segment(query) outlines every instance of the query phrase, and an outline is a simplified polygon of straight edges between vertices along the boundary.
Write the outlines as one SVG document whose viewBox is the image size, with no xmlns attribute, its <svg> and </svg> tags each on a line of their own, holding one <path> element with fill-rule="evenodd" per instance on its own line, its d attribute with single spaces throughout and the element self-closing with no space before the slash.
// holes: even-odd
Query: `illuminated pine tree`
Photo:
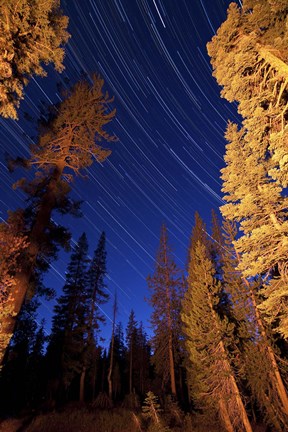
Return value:
<svg viewBox="0 0 288 432">
<path fill-rule="evenodd" d="M 6 331 L 4 324 L 6 321 L 15 316 L 13 305 L 13 293 L 16 284 L 15 277 L 15 271 L 17 267 L 17 261 L 27 247 L 27 238 L 20 232 L 23 227 L 21 222 L 19 227 L 19 215 L 21 221 L 21 215 L 15 214 L 9 218 L 7 223 L 1 223 L 0 226 L 0 324 L 0 353 L 5 351 L 13 334 L 12 331 Z"/>
<path fill-rule="evenodd" d="M 186 347 L 188 355 L 188 381 L 192 398 L 198 408 L 203 409 L 206 415 L 217 415 L 227 431 L 242 430 L 252 432 L 240 391 L 235 376 L 230 357 L 234 346 L 234 340 L 235 324 L 230 320 L 230 316 L 226 316 L 222 298 L 223 294 L 222 282 L 217 276 L 216 270 L 217 266 L 211 259 L 211 248 L 208 241 L 203 232 L 203 223 L 197 214 L 196 224 L 193 230 L 190 251 L 190 258 L 188 274 L 188 288 L 183 299 L 181 317 L 184 324 L 184 331 L 186 335 Z"/>
<path fill-rule="evenodd" d="M 103 162 L 111 152 L 100 145 L 100 141 L 115 141 L 115 136 L 108 134 L 103 127 L 113 119 L 116 111 L 109 111 L 110 99 L 103 92 L 104 81 L 98 77 L 94 76 L 92 86 L 85 81 L 77 83 L 58 106 L 54 108 L 46 123 L 41 126 L 38 142 L 36 145 L 31 146 L 31 158 L 25 162 L 26 166 L 36 166 L 38 170 L 33 181 L 21 180 L 18 184 L 28 195 L 33 197 L 33 217 L 26 228 L 28 244 L 25 257 L 20 258 L 19 271 L 14 275 L 15 286 L 9 306 L 13 312 L 3 321 L 3 334 L 12 334 L 15 322 L 14 316 L 18 314 L 27 293 L 36 268 L 37 260 L 41 256 L 49 256 L 50 250 L 46 251 L 42 244 L 49 239 L 50 228 L 53 224 L 52 217 L 52 212 L 57 210 L 64 214 L 74 209 L 68 196 L 70 186 L 67 181 L 71 180 L 84 169 L 91 165 L 94 159 L 99 162 Z M 5 346 L 0 353 L 0 365 L 5 351 Z M 62 231 L 62 235 L 67 234 Z"/>
<path fill-rule="evenodd" d="M 152 344 L 154 351 L 154 359 L 156 370 L 161 378 L 163 391 L 168 384 L 171 394 L 176 395 L 176 374 L 177 362 L 176 353 L 179 351 L 178 346 L 182 338 L 182 333 L 179 318 L 179 313 L 181 301 L 183 293 L 183 281 L 181 272 L 175 263 L 172 254 L 168 241 L 167 227 L 164 224 L 161 229 L 160 243 L 156 258 L 155 269 L 154 274 L 148 276 L 147 281 L 151 294 L 149 302 L 153 309 L 151 317 L 151 322 L 154 333 L 152 340 Z"/>
<path fill-rule="evenodd" d="M 244 120 L 240 129 L 235 125 L 229 123 L 226 135 L 228 142 L 225 159 L 226 166 L 222 171 L 224 198 L 227 203 L 221 210 L 225 218 L 239 222 L 243 235 L 234 243 L 241 256 L 239 267 L 246 278 L 260 274 L 268 274 L 266 295 L 267 299 L 262 305 L 262 309 L 276 325 L 275 329 L 286 338 L 288 334 L 287 280 L 288 232 L 287 207 L 288 165 L 287 145 L 288 133 L 288 91 L 287 40 L 288 32 L 286 24 L 288 6 L 286 1 L 244 0 L 242 9 L 233 2 L 229 7 L 227 20 L 222 24 L 216 35 L 208 45 L 208 50 L 216 79 L 222 87 L 221 95 L 231 102 L 236 101 L 238 105 L 238 111 Z M 278 276 L 271 279 L 271 273 Z"/>
<path fill-rule="evenodd" d="M 278 431 L 283 431 L 287 429 L 287 423 L 288 419 L 283 406 L 283 399 L 285 403 L 285 388 L 277 361 L 278 356 L 269 329 L 266 324 L 263 316 L 258 307 L 259 301 L 259 294 L 261 297 L 261 279 L 248 281 L 237 268 L 240 258 L 233 244 L 237 236 L 237 231 L 236 224 L 225 221 L 223 222 L 225 243 L 222 249 L 224 266 L 224 279 L 225 289 L 229 296 L 232 302 L 232 313 L 237 321 L 238 331 L 238 350 L 237 362 L 242 376 L 247 382 L 249 388 L 252 394 L 253 399 L 264 415 L 265 421 Z"/>
<path fill-rule="evenodd" d="M 62 46 L 67 42 L 69 35 L 66 30 L 68 23 L 68 18 L 61 13 L 59 0 L 50 0 L 42 2 L 35 0 L 20 0 L 16 2 L 8 0 L 2 0 L 0 11 L 0 115 L 6 117 L 17 118 L 17 109 L 23 96 L 24 89 L 33 75 L 46 76 L 46 72 L 43 68 L 43 64 L 53 63 L 56 70 L 60 73 L 64 68 L 63 64 L 64 52 Z"/>
</svg>

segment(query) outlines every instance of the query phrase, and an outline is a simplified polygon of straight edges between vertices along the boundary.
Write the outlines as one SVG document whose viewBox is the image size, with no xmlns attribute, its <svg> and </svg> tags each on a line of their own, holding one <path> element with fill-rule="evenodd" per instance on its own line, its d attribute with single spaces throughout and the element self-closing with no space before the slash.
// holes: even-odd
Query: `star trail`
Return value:
<svg viewBox="0 0 288 432">
<path fill-rule="evenodd" d="M 47 67 L 48 76 L 44 78 L 35 77 L 26 89 L 25 99 L 21 104 L 18 122 L 0 118 L 1 183 L 0 218 L 5 220 L 8 210 L 23 206 L 24 195 L 19 189 L 11 193 L 11 185 L 21 174 L 9 175 L 4 156 L 7 151 L 14 156 L 27 156 L 33 130 L 24 113 L 36 118 L 40 115 L 39 104 L 42 100 L 48 104 L 62 100 L 56 85 L 77 82 L 83 73 L 89 76 L 96 71 L 104 78 L 106 90 L 115 97 L 113 104 L 117 111 L 116 118 L 109 126 L 109 131 L 119 138 L 118 142 L 108 144 L 113 153 L 103 164 L 95 163 L 85 174 L 85 178 L 78 178 L 73 185 L 73 197 L 83 200 L 81 220 L 65 216 L 61 222 L 71 230 L 74 243 L 84 230 L 87 234 L 91 255 L 102 231 L 106 231 L 107 247 L 108 289 L 112 298 L 116 289 L 119 303 L 117 321 L 122 321 L 125 327 L 131 307 L 135 312 L 137 320 L 147 324 L 150 311 L 143 298 L 148 296 L 146 277 L 152 272 L 162 223 L 167 224 L 171 244 L 179 266 L 185 267 L 187 248 L 196 209 L 208 224 L 212 208 L 217 209 L 222 202 L 219 171 L 224 165 L 223 158 L 225 143 L 223 136 L 228 119 L 237 121 L 236 108 L 220 98 L 220 90 L 214 79 L 205 46 L 225 18 L 229 0 L 63 0 L 62 9 L 69 18 L 69 30 L 71 37 L 66 47 L 65 69 L 62 75 Z M 54 263 L 45 281 L 60 294 L 70 254 L 61 253 L 58 261 Z M 55 301 L 44 302 L 39 312 L 49 321 Z M 104 306 L 104 313 L 109 318 L 107 328 L 110 334 L 109 320 L 112 314 L 112 302 Z"/>
</svg>

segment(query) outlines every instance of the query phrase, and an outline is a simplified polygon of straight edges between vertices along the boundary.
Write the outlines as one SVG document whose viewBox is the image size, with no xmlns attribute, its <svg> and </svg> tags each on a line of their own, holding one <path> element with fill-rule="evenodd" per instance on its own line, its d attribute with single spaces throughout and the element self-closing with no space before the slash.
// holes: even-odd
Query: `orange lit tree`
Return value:
<svg viewBox="0 0 288 432">
<path fill-rule="evenodd" d="M 19 312 L 29 288 L 29 284 L 35 272 L 37 259 L 50 251 L 43 250 L 43 244 L 49 240 L 49 230 L 53 224 L 51 217 L 53 210 L 58 210 L 64 213 L 71 210 L 71 203 L 67 197 L 70 187 L 69 182 L 84 169 L 90 166 L 94 160 L 101 163 L 108 157 L 111 151 L 100 146 L 102 141 L 115 141 L 115 136 L 108 133 L 102 128 L 113 119 L 115 112 L 110 110 L 111 99 L 103 91 L 104 81 L 98 77 L 94 75 L 92 85 L 85 81 L 78 82 L 66 96 L 64 100 L 56 108 L 44 126 L 40 130 L 38 144 L 31 146 L 31 158 L 27 162 L 28 166 L 34 166 L 38 169 L 32 182 L 23 179 L 17 184 L 30 196 L 34 196 L 33 209 L 33 217 L 26 228 L 28 244 L 25 254 L 19 262 L 19 267 L 14 277 L 15 284 L 11 301 L 13 313 L 4 320 L 2 327 L 3 334 L 12 334 L 15 322 L 15 318 L 11 315 L 16 316 Z M 5 350 L 3 346 L 0 355 L 0 364 L 1 364 Z"/>
<path fill-rule="evenodd" d="M 287 44 L 288 30 L 285 24 L 288 13 L 287 1 L 261 0 L 244 0 L 241 10 L 234 2 L 229 6 L 227 19 L 207 46 L 216 79 L 222 87 L 221 95 L 231 102 L 236 101 L 243 120 L 241 129 L 230 123 L 227 128 L 226 137 L 228 141 L 225 158 L 226 166 L 222 171 L 223 187 L 227 204 L 220 209 L 227 219 L 239 222 L 243 234 L 235 243 L 236 249 L 241 255 L 239 266 L 245 277 L 266 274 L 269 282 L 266 291 L 267 299 L 261 307 L 273 321 L 277 322 L 277 331 L 288 338 L 287 282 L 288 232 L 287 210 L 288 162 L 287 144 L 288 140 L 288 59 Z"/>
<path fill-rule="evenodd" d="M 67 42 L 69 35 L 66 30 L 68 23 L 68 18 L 61 13 L 59 0 L 49 0 L 45 1 L 31 0 L 20 0 L 16 1 L 6 0 L 2 0 L 0 10 L 0 115 L 17 119 L 17 109 L 23 96 L 23 90 L 33 75 L 45 76 L 46 72 L 43 68 L 43 64 L 53 63 L 57 71 L 61 72 L 64 68 L 63 64 L 64 52 L 62 45 Z"/>
<path fill-rule="evenodd" d="M 183 327 L 186 337 L 185 343 L 188 357 L 187 368 L 187 378 L 190 394 L 197 408 L 202 410 L 207 420 L 214 416 L 223 426 L 226 431 L 231 432 L 237 430 L 253 432 L 248 418 L 240 389 L 237 381 L 238 375 L 238 369 L 234 370 L 235 366 L 235 324 L 229 313 L 228 300 L 223 289 L 223 278 L 219 278 L 217 274 L 217 263 L 214 254 L 213 246 L 207 237 L 205 226 L 199 215 L 196 212 L 195 225 L 192 232 L 189 259 L 187 288 L 182 305 L 181 317 L 184 325 Z"/>
<path fill-rule="evenodd" d="M 221 95 L 229 101 L 238 103 L 238 111 L 243 119 L 241 128 L 229 122 L 226 135 L 228 141 L 225 158 L 226 166 L 222 171 L 224 199 L 227 203 L 221 209 L 223 216 L 229 220 L 238 222 L 243 235 L 234 240 L 235 250 L 239 257 L 238 269 L 248 278 L 258 275 L 264 276 L 266 283 L 260 293 L 267 298 L 258 306 L 275 331 L 286 338 L 288 337 L 288 321 L 287 292 L 288 222 L 287 217 L 288 155 L 287 151 L 288 135 L 288 76 L 287 25 L 288 5 L 286 0 L 244 0 L 241 10 L 234 2 L 229 6 L 227 19 L 207 46 L 216 79 L 222 87 Z M 281 401 L 283 413 L 288 414 L 288 398 L 273 352 L 268 350 L 272 371 L 270 377 Z"/>
</svg>

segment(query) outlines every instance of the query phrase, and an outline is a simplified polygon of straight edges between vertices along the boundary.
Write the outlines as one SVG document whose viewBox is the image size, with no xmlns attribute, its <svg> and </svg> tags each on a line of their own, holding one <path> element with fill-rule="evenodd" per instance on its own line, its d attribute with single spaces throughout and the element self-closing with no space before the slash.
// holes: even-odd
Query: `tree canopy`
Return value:
<svg viewBox="0 0 288 432">
<path fill-rule="evenodd" d="M 64 55 L 64 51 L 62 47 L 69 38 L 69 33 L 66 31 L 68 23 L 68 18 L 61 13 L 59 0 L 49 0 L 42 2 L 35 0 L 21 0 L 14 2 L 7 0 L 2 0 L 0 11 L 0 104 L 0 115 L 17 119 L 17 112 L 21 99 L 23 99 L 24 87 L 34 75 L 47 76 L 42 64 L 53 63 L 56 70 L 60 73 L 64 68 L 63 63 Z"/>
<path fill-rule="evenodd" d="M 225 158 L 226 166 L 222 171 L 224 199 L 228 203 L 220 209 L 225 218 L 239 222 L 243 235 L 235 241 L 236 250 L 241 254 L 239 268 L 247 278 L 260 274 L 266 274 L 268 278 L 278 275 L 278 282 L 271 281 L 272 288 L 267 294 L 274 293 L 273 305 L 269 301 L 265 306 L 267 313 L 280 320 L 278 331 L 287 337 L 288 333 L 286 300 L 288 244 L 287 196 L 288 174 L 288 155 L 287 151 L 288 133 L 287 123 L 288 119 L 288 66 L 287 41 L 288 35 L 287 24 L 288 5 L 286 1 L 264 0 L 250 1 L 244 0 L 242 9 L 234 3 L 229 6 L 227 19 L 207 46 L 216 79 L 222 87 L 221 95 L 231 102 L 236 101 L 238 105 L 238 111 L 243 119 L 241 128 L 234 124 L 229 123 L 226 134 L 228 142 Z M 275 304 L 280 305 L 275 314 Z"/>
</svg>

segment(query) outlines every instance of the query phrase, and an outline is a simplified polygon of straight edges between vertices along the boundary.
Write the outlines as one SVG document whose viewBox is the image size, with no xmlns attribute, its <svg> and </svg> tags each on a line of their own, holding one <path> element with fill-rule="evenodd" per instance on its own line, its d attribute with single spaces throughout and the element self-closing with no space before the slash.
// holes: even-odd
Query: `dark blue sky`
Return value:
<svg viewBox="0 0 288 432">
<path fill-rule="evenodd" d="M 66 47 L 65 70 L 61 75 L 49 68 L 47 78 L 34 78 L 27 88 L 25 100 L 21 105 L 19 121 L 0 119 L 1 184 L 0 201 L 1 218 L 6 219 L 7 210 L 23 205 L 23 195 L 18 191 L 11 193 L 12 178 L 4 165 L 4 151 L 16 155 L 27 156 L 29 140 L 25 134 L 30 134 L 31 126 L 24 121 L 23 112 L 27 111 L 36 118 L 39 114 L 38 105 L 42 99 L 48 103 L 59 101 L 56 84 L 68 78 L 74 84 L 84 70 L 88 75 L 97 71 L 105 78 L 107 92 L 115 96 L 116 118 L 110 128 L 119 138 L 119 142 L 110 144 L 112 155 L 103 165 L 95 164 L 88 170 L 86 180 L 77 180 L 73 186 L 76 196 L 84 201 L 82 219 L 63 218 L 62 223 L 71 229 L 75 242 L 84 230 L 89 240 L 91 255 L 103 230 L 107 236 L 108 289 L 112 294 L 118 290 L 118 318 L 125 326 L 131 307 L 135 310 L 136 318 L 147 324 L 150 311 L 143 298 L 148 296 L 146 276 L 153 271 L 161 224 L 166 222 L 177 263 L 184 268 L 188 242 L 196 209 L 208 224 L 212 208 L 217 209 L 221 203 L 221 183 L 218 170 L 224 165 L 223 158 L 225 143 L 223 136 L 228 119 L 235 120 L 235 108 L 220 98 L 220 89 L 212 76 L 206 45 L 225 18 L 229 0 L 61 0 L 63 11 L 70 18 L 69 29 L 71 39 Z M 69 255 L 61 254 L 61 260 L 55 262 L 47 280 L 60 294 Z M 41 306 L 40 316 L 50 317 L 55 300 Z M 103 307 L 108 317 L 112 317 L 112 304 Z M 111 325 L 108 318 L 105 334 L 111 334 Z"/>
</svg>

